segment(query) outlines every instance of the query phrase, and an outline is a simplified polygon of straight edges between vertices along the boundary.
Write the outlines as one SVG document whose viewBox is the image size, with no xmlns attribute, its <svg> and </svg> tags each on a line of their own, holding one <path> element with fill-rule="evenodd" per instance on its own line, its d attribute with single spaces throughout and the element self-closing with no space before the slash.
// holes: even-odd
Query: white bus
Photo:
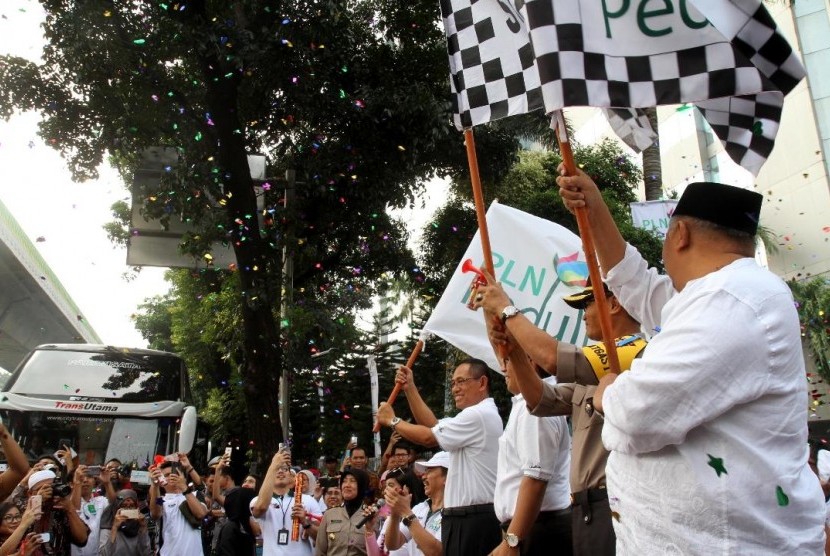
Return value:
<svg viewBox="0 0 830 556">
<path fill-rule="evenodd" d="M 8 428 L 31 459 L 53 453 L 65 444 L 77 451 L 81 464 L 100 465 L 115 458 L 137 470 L 146 470 L 156 454 L 168 454 L 176 451 L 189 452 L 191 461 L 197 466 L 207 460 L 210 450 L 208 428 L 198 419 L 192 400 L 186 368 L 181 358 L 174 354 L 155 350 L 118 348 L 102 345 L 80 344 L 50 344 L 36 347 L 16 368 L 0 393 L 0 414 Z M 144 474 L 136 472 L 139 484 Z"/>
</svg>

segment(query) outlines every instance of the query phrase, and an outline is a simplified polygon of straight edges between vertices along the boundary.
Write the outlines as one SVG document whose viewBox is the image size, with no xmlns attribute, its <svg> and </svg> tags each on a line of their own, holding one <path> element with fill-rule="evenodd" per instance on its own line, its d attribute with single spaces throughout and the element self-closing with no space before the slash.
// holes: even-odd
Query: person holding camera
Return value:
<svg viewBox="0 0 830 556">
<path fill-rule="evenodd" d="M 28 482 L 30 505 L 35 511 L 39 507 L 42 512 L 41 518 L 34 523 L 35 533 L 44 533 L 43 545 L 34 552 L 34 556 L 46 554 L 65 556 L 71 556 L 71 546 L 84 547 L 88 541 L 90 529 L 74 508 L 71 498 L 74 490 L 80 490 L 80 483 L 68 484 L 56 481 L 56 474 L 49 470 L 41 470 L 30 475 Z"/>
<path fill-rule="evenodd" d="M 160 556 L 197 556 L 202 554 L 202 546 L 200 528 L 202 520 L 208 513 L 207 507 L 199 501 L 188 484 L 183 470 L 178 462 L 166 461 L 151 471 L 151 483 L 149 492 L 150 514 L 154 520 L 162 519 Z M 163 485 L 164 495 L 160 494 Z"/>
<path fill-rule="evenodd" d="M 99 556 L 151 556 L 152 552 L 146 517 L 138 510 L 138 498 L 136 492 L 130 489 L 126 489 L 116 492 L 116 503 L 105 511 L 101 520 L 101 528 L 97 547 Z"/>
<path fill-rule="evenodd" d="M 100 466 L 93 466 L 79 465 L 71 474 L 73 483 L 72 502 L 72 507 L 76 510 L 90 529 L 88 541 L 85 547 L 71 547 L 71 556 L 96 556 L 98 552 L 98 546 L 101 518 L 103 513 L 110 503 L 106 496 L 95 496 L 94 490 L 98 479 L 103 472 Z"/>
</svg>

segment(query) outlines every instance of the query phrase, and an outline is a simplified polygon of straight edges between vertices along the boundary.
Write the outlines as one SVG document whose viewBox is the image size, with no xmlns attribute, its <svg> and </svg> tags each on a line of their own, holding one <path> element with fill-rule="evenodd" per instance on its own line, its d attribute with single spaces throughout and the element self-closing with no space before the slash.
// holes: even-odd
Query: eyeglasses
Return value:
<svg viewBox="0 0 830 556">
<path fill-rule="evenodd" d="M 462 378 L 454 379 L 449 382 L 450 387 L 453 388 L 456 386 L 459 386 L 469 381 L 473 380 L 477 380 L 481 377 L 478 378 L 474 377 L 465 377 L 467 378 Z"/>
<path fill-rule="evenodd" d="M 19 514 L 9 514 L 3 517 L 2 520 L 3 522 L 10 523 L 18 521 L 22 521 L 22 514 L 18 513 Z"/>
</svg>

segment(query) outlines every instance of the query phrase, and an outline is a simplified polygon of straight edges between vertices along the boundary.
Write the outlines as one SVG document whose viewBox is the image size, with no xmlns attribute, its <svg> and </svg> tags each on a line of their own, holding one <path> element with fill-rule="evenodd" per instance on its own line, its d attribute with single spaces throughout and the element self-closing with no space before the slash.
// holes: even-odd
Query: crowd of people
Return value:
<svg viewBox="0 0 830 556">
<path fill-rule="evenodd" d="M 485 313 L 486 330 L 513 402 L 505 425 L 490 394 L 491 380 L 502 380 L 480 359 L 466 359 L 456 366 L 449 384 L 458 414 L 439 419 L 420 395 L 412 370 L 401 366 L 396 374 L 413 420 L 402 420 L 388 403 L 378 407 L 377 422 L 393 432 L 378 467 L 371 470 L 366 451 L 351 438 L 344 458 L 326 457 L 324 470 L 295 468 L 288 450 L 276 451 L 262 477 L 232 473 L 229 452 L 212 460 L 201 475 L 185 454 L 172 454 L 151 468 L 149 491 L 137 492 L 118 459 L 99 467 L 78 465 L 70 447 L 31 461 L 1 424 L 0 439 L 9 467 L 0 477 L 0 555 L 145 556 L 252 556 L 260 550 L 266 556 L 411 556 L 671 554 L 825 554 L 829 481 L 819 479 L 820 458 L 807 448 L 807 393 L 797 317 L 787 285 L 753 261 L 762 197 L 756 193 L 720 184 L 704 183 L 688 185 L 673 214 L 662 252 L 667 275 L 658 274 L 623 240 L 594 182 L 582 172 L 557 180 L 568 208 L 587 210 L 605 280 L 563 300 L 583 313 L 588 337 L 599 342 L 586 348 L 555 340 L 523 315 L 491 274 L 476 290 L 473 303 Z M 620 369 L 610 365 L 597 299 L 601 291 L 608 300 L 607 332 L 614 340 Z"/>
</svg>

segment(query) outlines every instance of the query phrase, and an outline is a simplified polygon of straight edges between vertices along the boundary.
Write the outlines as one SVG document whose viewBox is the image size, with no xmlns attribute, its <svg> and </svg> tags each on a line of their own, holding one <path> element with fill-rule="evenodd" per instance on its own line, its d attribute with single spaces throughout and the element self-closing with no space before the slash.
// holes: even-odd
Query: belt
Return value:
<svg viewBox="0 0 830 556">
<path fill-rule="evenodd" d="M 542 521 L 553 518 L 570 516 L 572 512 L 571 508 L 569 507 L 564 509 L 548 511 L 540 511 L 537 517 L 536 522 Z M 513 519 L 509 519 L 501 524 L 501 529 L 505 532 L 507 531 Z"/>
<path fill-rule="evenodd" d="M 462 516 L 486 513 L 494 513 L 494 506 L 491 502 L 487 504 L 480 504 L 465 506 L 447 508 L 445 507 L 442 511 L 442 516 Z"/>
<path fill-rule="evenodd" d="M 598 502 L 608 499 L 607 489 L 604 487 L 598 488 L 582 490 L 571 494 L 572 506 L 580 506 L 583 515 L 583 519 L 586 524 L 590 523 L 592 520 L 592 516 L 591 503 Z"/>
</svg>

